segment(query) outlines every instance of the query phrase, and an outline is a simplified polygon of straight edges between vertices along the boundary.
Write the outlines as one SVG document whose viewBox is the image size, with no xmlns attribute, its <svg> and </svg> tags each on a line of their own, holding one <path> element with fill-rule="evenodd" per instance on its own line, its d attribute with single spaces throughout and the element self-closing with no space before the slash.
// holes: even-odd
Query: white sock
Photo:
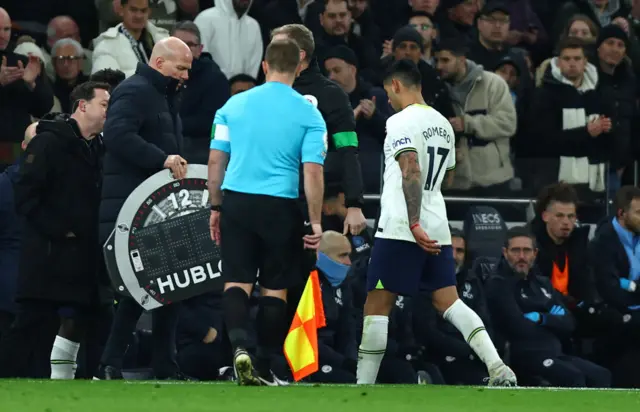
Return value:
<svg viewBox="0 0 640 412">
<path fill-rule="evenodd" d="M 467 342 L 477 355 L 485 364 L 489 370 L 490 370 L 503 363 L 497 352 L 496 348 L 490 338 L 480 317 L 461 300 L 457 299 L 443 314 L 444 319 L 448 321 L 452 324 L 460 331 Z"/>
<path fill-rule="evenodd" d="M 362 341 L 358 353 L 357 374 L 357 384 L 374 384 L 376 380 L 381 362 L 386 350 L 389 320 L 387 316 L 364 316 Z"/>
<path fill-rule="evenodd" d="M 80 347 L 80 343 L 74 342 L 60 336 L 56 336 L 50 357 L 51 367 L 51 379 L 74 379 L 75 377 L 77 355 Z"/>
</svg>

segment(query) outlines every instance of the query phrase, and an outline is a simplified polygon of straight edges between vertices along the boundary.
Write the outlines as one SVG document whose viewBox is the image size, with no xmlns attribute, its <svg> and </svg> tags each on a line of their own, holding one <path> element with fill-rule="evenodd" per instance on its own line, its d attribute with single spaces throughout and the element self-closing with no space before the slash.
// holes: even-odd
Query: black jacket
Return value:
<svg viewBox="0 0 640 412">
<path fill-rule="evenodd" d="M 224 328 L 222 302 L 222 295 L 218 292 L 208 292 L 206 293 L 186 300 L 181 303 L 178 326 L 176 333 L 176 341 L 177 349 L 179 350 L 186 346 L 193 344 L 200 344 L 206 336 L 210 328 L 216 329 L 218 333 L 217 337 L 213 344 L 222 344 L 224 333 Z"/>
<path fill-rule="evenodd" d="M 53 90 L 43 68 L 41 74 L 36 80 L 36 87 L 31 91 L 21 79 L 6 86 L 0 86 L 0 123 L 2 127 L 0 134 L 0 142 L 9 142 L 18 143 L 23 140 L 25 130 L 31 122 L 31 115 L 39 118 L 47 114 L 53 105 Z M 20 60 L 26 68 L 28 61 L 27 57 L 6 51 L 0 51 L 0 59 L 6 56 L 7 66 L 15 67 Z"/>
<path fill-rule="evenodd" d="M 162 169 L 168 155 L 181 154 L 183 141 L 181 120 L 178 114 L 176 81 L 163 75 L 146 65 L 138 64 L 136 73 L 121 83 L 114 91 L 111 97 L 103 134 L 106 153 L 104 160 L 104 181 L 100 206 L 100 244 L 104 243 L 113 230 L 118 214 L 127 197 L 145 180 Z"/>
<path fill-rule="evenodd" d="M 317 107 L 321 113 L 326 123 L 329 136 L 329 144 L 328 153 L 325 163 L 325 172 L 340 175 L 346 200 L 346 206 L 362 208 L 364 204 L 362 176 L 358 157 L 357 136 L 355 132 L 356 125 L 355 120 L 348 96 L 338 85 L 327 78 L 321 72 L 317 62 L 314 58 L 308 68 L 302 72 L 293 84 L 293 88 L 304 96 L 313 96 L 313 102 L 317 101 Z"/>
<path fill-rule="evenodd" d="M 180 115 L 182 122 L 182 132 L 185 137 L 200 139 L 210 142 L 213 119 L 217 110 L 223 106 L 230 96 L 230 87 L 227 79 L 218 66 L 212 59 L 210 53 L 202 53 L 198 59 L 194 59 L 185 88 L 181 94 Z"/>
<path fill-rule="evenodd" d="M 22 158 L 19 162 L 10 166 L 3 172 L 0 173 L 0 311 L 11 312 L 15 312 L 17 308 L 15 304 L 15 293 L 18 274 L 19 263 L 20 247 L 22 236 L 22 224 L 16 213 L 14 197 L 14 186 L 18 178 L 20 165 Z"/>
<path fill-rule="evenodd" d="M 561 245 L 556 245 L 548 234 L 545 224 L 540 217 L 536 217 L 531 223 L 531 229 L 536 238 L 538 249 L 538 254 L 536 260 L 536 265 L 539 269 L 539 274 L 551 280 L 554 261 L 560 270 L 564 270 L 565 258 L 569 260 L 569 273 L 568 294 L 565 298 L 565 303 L 572 307 L 581 302 L 592 304 L 600 302 L 592 271 L 586 258 L 589 241 L 589 226 L 575 228 L 568 239 Z"/>
<path fill-rule="evenodd" d="M 446 357 L 452 357 L 459 359 L 469 359 L 474 353 L 460 332 L 449 322 L 440 315 L 433 306 L 431 293 L 422 292 L 414 298 L 414 329 L 417 341 L 424 347 L 428 359 L 433 361 L 437 364 L 447 362 Z M 469 271 L 464 271 L 458 275 L 457 283 L 458 295 L 464 303 L 477 313 L 482 320 L 488 333 L 492 334 L 490 318 L 484 289 L 479 278 Z"/>
<path fill-rule="evenodd" d="M 640 152 L 640 140 L 636 134 L 637 128 L 638 107 L 636 101 L 637 88 L 636 79 L 630 63 L 627 59 L 623 59 L 622 63 L 617 67 L 612 75 L 606 74 L 600 69 L 598 73 L 599 79 L 597 88 L 601 96 L 609 96 L 614 102 L 610 113 L 617 142 L 612 153 L 611 166 L 617 169 L 622 167 L 629 166 Z"/>
<path fill-rule="evenodd" d="M 515 274 L 503 258 L 497 269 L 497 273 L 488 279 L 486 288 L 489 307 L 496 333 L 511 343 L 512 356 L 533 356 L 555 357 L 562 354 L 562 340 L 570 336 L 576 326 L 572 314 L 564 306 L 562 297 L 552 286 L 548 279 L 537 275 L 534 268 L 526 279 L 522 278 Z M 538 312 L 544 320 L 538 325 L 523 316 L 530 312 Z M 549 312 L 554 305 L 562 306 L 566 313 L 562 316 L 551 315 Z"/>
<path fill-rule="evenodd" d="M 322 293 L 322 298 L 327 326 L 318 330 L 318 349 L 320 365 L 329 365 L 336 368 L 351 369 L 357 357 L 356 328 L 351 297 L 351 292 L 347 281 L 335 289 L 324 277 L 319 270 Z"/>
<path fill-rule="evenodd" d="M 64 80 L 57 77 L 56 78 L 53 84 L 53 91 L 55 95 L 59 101 L 62 113 L 73 113 L 72 103 L 70 100 L 71 93 L 76 86 L 87 81 L 88 77 L 81 73 L 80 72 L 76 80 L 73 84 L 69 84 L 69 82 Z"/>
<path fill-rule="evenodd" d="M 82 137 L 75 121 L 66 115 L 59 115 L 53 118 L 41 120 L 37 128 L 37 134 L 27 147 L 25 156 L 15 188 L 15 203 L 17 212 L 23 216 L 25 224 L 21 252 L 17 296 L 18 300 L 33 299 L 89 305 L 97 303 L 98 296 L 97 261 L 99 251 L 97 247 L 98 233 L 98 208 L 100 197 L 102 144 L 99 137 L 89 141 Z"/>
<path fill-rule="evenodd" d="M 640 289 L 633 292 L 629 292 L 621 288 L 620 283 L 621 278 L 629 278 L 630 266 L 626 252 L 610 220 L 600 227 L 590 245 L 588 254 L 589 260 L 593 268 L 598 289 L 604 301 L 612 307 L 623 313 L 629 313 L 629 306 L 640 305 Z M 636 317 L 640 318 L 640 314 Z"/>
</svg>

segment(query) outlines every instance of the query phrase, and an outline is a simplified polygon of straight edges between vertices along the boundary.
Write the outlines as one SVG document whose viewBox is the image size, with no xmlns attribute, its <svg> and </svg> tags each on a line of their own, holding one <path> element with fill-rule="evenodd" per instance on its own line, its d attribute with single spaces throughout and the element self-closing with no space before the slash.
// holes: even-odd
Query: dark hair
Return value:
<svg viewBox="0 0 640 412">
<path fill-rule="evenodd" d="M 349 4 L 347 0 L 324 0 L 323 3 L 322 13 L 324 13 L 326 10 L 327 5 L 331 4 L 340 3 L 345 3 L 347 7 L 348 10 L 351 11 L 350 7 L 349 9 Z"/>
<path fill-rule="evenodd" d="M 564 50 L 569 49 L 581 49 L 583 52 L 583 54 L 586 54 L 585 48 L 587 44 L 584 40 L 578 38 L 572 37 L 567 37 L 560 40 L 557 46 L 556 51 L 558 57 Z"/>
<path fill-rule="evenodd" d="M 544 187 L 539 193 L 536 202 L 536 214 L 539 216 L 547 209 L 552 202 L 567 203 L 573 204 L 577 206 L 579 200 L 577 192 L 572 185 L 564 182 L 558 182 Z"/>
<path fill-rule="evenodd" d="M 72 104 L 72 111 L 74 113 L 78 106 L 79 101 L 83 100 L 87 101 L 91 101 L 95 96 L 95 90 L 98 89 L 107 91 L 111 90 L 110 84 L 92 81 L 87 81 L 76 86 L 72 91 L 70 95 L 70 100 Z"/>
<path fill-rule="evenodd" d="M 620 210 L 624 212 L 628 211 L 631 203 L 635 199 L 640 199 L 640 188 L 630 185 L 626 185 L 628 186 L 624 186 L 618 190 L 615 196 L 614 204 L 616 216 L 619 216 Z"/>
<path fill-rule="evenodd" d="M 300 63 L 300 49 L 298 45 L 294 40 L 288 39 L 284 39 L 276 41 L 272 41 L 268 46 L 265 53 L 265 60 L 269 67 L 278 72 L 283 73 L 295 73 Z"/>
<path fill-rule="evenodd" d="M 447 51 L 458 57 L 467 56 L 468 48 L 464 41 L 463 41 L 458 38 L 446 38 L 439 41 L 436 46 L 436 51 Z"/>
<path fill-rule="evenodd" d="M 172 28 L 170 33 L 173 37 L 176 31 L 184 31 L 192 34 L 196 37 L 199 44 L 201 43 L 201 34 L 199 29 L 197 25 L 192 21 L 188 20 L 184 20 L 176 23 Z"/>
<path fill-rule="evenodd" d="M 507 230 L 504 246 L 505 248 L 509 248 L 510 241 L 515 238 L 520 237 L 526 237 L 531 239 L 533 248 L 536 249 L 536 241 L 535 237 L 531 231 L 525 226 L 514 226 Z"/>
<path fill-rule="evenodd" d="M 128 4 L 129 2 L 129 0 L 121 0 L 121 5 L 124 6 Z M 150 0 L 148 0 L 148 6 L 150 6 Z"/>
<path fill-rule="evenodd" d="M 406 59 L 394 61 L 385 74 L 384 79 L 384 84 L 388 84 L 393 79 L 399 80 L 405 87 L 420 87 L 422 83 L 421 73 L 416 65 L 413 61 Z"/>
<path fill-rule="evenodd" d="M 228 81 L 230 85 L 234 84 L 236 82 L 247 82 L 252 83 L 257 86 L 257 80 L 248 74 L 241 73 L 231 77 Z"/>
<path fill-rule="evenodd" d="M 287 24 L 271 31 L 271 37 L 272 39 L 275 35 L 284 34 L 290 39 L 296 42 L 300 49 L 306 53 L 304 62 L 310 62 L 315 50 L 315 44 L 313 34 L 307 27 L 301 24 Z"/>
<path fill-rule="evenodd" d="M 463 240 L 465 239 L 463 231 L 459 229 L 450 227 L 450 233 L 452 238 L 454 237 L 458 237 L 463 239 Z"/>
<path fill-rule="evenodd" d="M 96 72 L 90 76 L 90 81 L 98 83 L 105 83 L 109 85 L 113 91 L 121 82 L 125 80 L 126 76 L 124 72 L 117 70 L 107 68 Z"/>
</svg>

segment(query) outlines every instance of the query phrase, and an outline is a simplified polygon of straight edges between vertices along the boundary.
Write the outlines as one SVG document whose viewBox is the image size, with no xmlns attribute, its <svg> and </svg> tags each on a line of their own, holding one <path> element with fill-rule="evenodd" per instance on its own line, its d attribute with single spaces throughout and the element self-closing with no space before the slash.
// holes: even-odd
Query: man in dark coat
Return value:
<svg viewBox="0 0 640 412">
<path fill-rule="evenodd" d="M 182 126 L 177 107 L 178 92 L 186 79 L 192 63 L 192 53 L 184 42 L 173 36 L 155 43 L 149 65 L 138 64 L 135 74 L 122 82 L 114 92 L 109 109 L 104 131 L 104 139 L 106 150 L 104 162 L 104 179 L 100 209 L 100 244 L 104 244 L 113 230 L 119 213 L 128 196 L 146 179 L 164 168 L 170 169 L 176 179 L 185 178 L 187 163 L 179 154 L 183 149 Z M 123 297 L 119 302 L 117 311 L 96 378 L 101 379 L 116 379 L 123 378 L 120 371 L 129 336 L 133 332 L 143 309 L 131 298 Z M 158 379 L 176 377 L 177 367 L 174 350 L 176 326 L 179 306 L 175 304 L 157 309 L 153 314 L 157 317 L 154 330 L 154 371 Z"/>
<path fill-rule="evenodd" d="M 52 324 L 51 319 L 61 318 L 60 327 L 51 352 L 51 379 L 73 379 L 80 342 L 87 325 L 99 305 L 96 250 L 98 213 L 100 195 L 102 143 L 98 136 L 104 124 L 109 97 L 109 85 L 89 82 L 77 87 L 71 95 L 76 109 L 72 115 L 53 115 L 40 121 L 37 127 L 37 137 L 29 144 L 14 190 L 16 210 L 24 217 L 24 229 L 20 257 L 16 299 L 20 307 L 13 325 L 0 344 L 0 352 L 3 360 L 1 368 L 3 376 L 24 376 L 28 374 L 26 366 L 33 351 L 40 343 L 37 337 Z"/>
<path fill-rule="evenodd" d="M 193 61 L 186 87 L 181 96 L 180 115 L 182 122 L 185 147 L 184 151 L 186 160 L 192 164 L 207 164 L 208 160 L 212 121 L 217 110 L 221 108 L 230 97 L 230 87 L 229 82 L 209 53 L 203 53 L 199 29 L 192 21 L 184 21 L 177 24 L 172 31 L 172 35 L 184 41 L 191 49 L 193 56 Z"/>
</svg>

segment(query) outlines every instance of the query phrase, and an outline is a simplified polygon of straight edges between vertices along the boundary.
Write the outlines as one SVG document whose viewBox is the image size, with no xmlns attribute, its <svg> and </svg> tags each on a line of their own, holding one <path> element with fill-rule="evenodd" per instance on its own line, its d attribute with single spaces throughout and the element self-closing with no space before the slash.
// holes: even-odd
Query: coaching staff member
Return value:
<svg viewBox="0 0 640 412">
<path fill-rule="evenodd" d="M 315 49 L 313 34 L 308 28 L 300 24 L 288 24 L 272 31 L 272 41 L 284 39 L 290 39 L 296 42 L 301 50 L 301 73 L 294 83 L 293 88 L 303 95 L 317 107 L 327 125 L 329 140 L 327 163 L 327 170 L 331 169 L 341 176 L 347 210 L 347 215 L 344 221 L 344 235 L 348 232 L 355 236 L 359 234 L 366 226 L 366 221 L 362 211 L 364 203 L 363 196 L 363 184 L 360 165 L 358 157 L 358 139 L 355 131 L 356 123 L 348 95 L 336 84 L 323 75 L 313 54 Z"/>
<path fill-rule="evenodd" d="M 46 353 L 51 350 L 51 379 L 74 379 L 77 354 L 85 327 L 98 310 L 97 254 L 95 248 L 98 238 L 98 210 L 100 195 L 102 143 L 98 136 L 104 125 L 109 96 L 109 84 L 86 82 L 76 87 L 70 95 L 75 109 L 73 115 L 57 114 L 40 119 L 36 131 L 36 136 L 29 144 L 14 187 L 14 198 L 16 210 L 24 219 L 16 297 L 20 306 L 15 321 L 0 343 L 0 369 L 2 376 L 25 377 L 34 373 L 42 377 L 41 364 L 46 365 Z M 30 371 L 29 361 L 33 361 L 37 371 Z M 42 353 L 43 359 L 36 355 Z"/>
<path fill-rule="evenodd" d="M 104 179 L 100 209 L 100 244 L 104 244 L 113 229 L 120 210 L 129 195 L 146 179 L 164 168 L 170 169 L 175 179 L 185 178 L 187 163 L 180 155 L 182 148 L 182 126 L 178 112 L 178 96 L 192 63 L 192 53 L 185 43 L 173 36 L 156 42 L 148 65 L 139 63 L 135 74 L 124 81 L 114 91 L 108 112 L 104 132 L 106 151 L 104 162 Z M 101 379 L 121 379 L 120 369 L 129 338 L 133 332 L 143 309 L 133 299 L 124 297 L 120 301 L 96 378 Z M 174 352 L 175 333 L 178 306 L 174 304 L 156 309 L 153 313 L 154 354 L 153 365 L 156 378 L 161 379 L 176 377 L 177 369 Z"/>
<path fill-rule="evenodd" d="M 223 306 L 226 326 L 234 354 L 234 367 L 239 385 L 275 385 L 279 382 L 271 372 L 270 366 L 273 356 L 281 353 L 288 326 L 286 299 L 287 288 L 300 277 L 298 260 L 303 247 L 317 249 L 322 234 L 321 217 L 323 194 L 323 165 L 326 154 L 327 131 L 320 112 L 308 101 L 291 87 L 300 67 L 300 49 L 293 40 L 283 39 L 272 42 L 267 48 L 263 68 L 267 78 L 265 84 L 234 96 L 216 113 L 210 155 L 208 180 L 212 210 L 210 224 L 212 238 L 220 245 L 225 279 Z M 253 372 L 252 362 L 246 350 L 249 321 L 249 299 L 259 269 L 261 290 L 257 318 L 257 376 Z M 304 187 L 313 234 L 305 236 L 303 218 L 298 202 L 300 163 L 303 163 Z"/>
</svg>

